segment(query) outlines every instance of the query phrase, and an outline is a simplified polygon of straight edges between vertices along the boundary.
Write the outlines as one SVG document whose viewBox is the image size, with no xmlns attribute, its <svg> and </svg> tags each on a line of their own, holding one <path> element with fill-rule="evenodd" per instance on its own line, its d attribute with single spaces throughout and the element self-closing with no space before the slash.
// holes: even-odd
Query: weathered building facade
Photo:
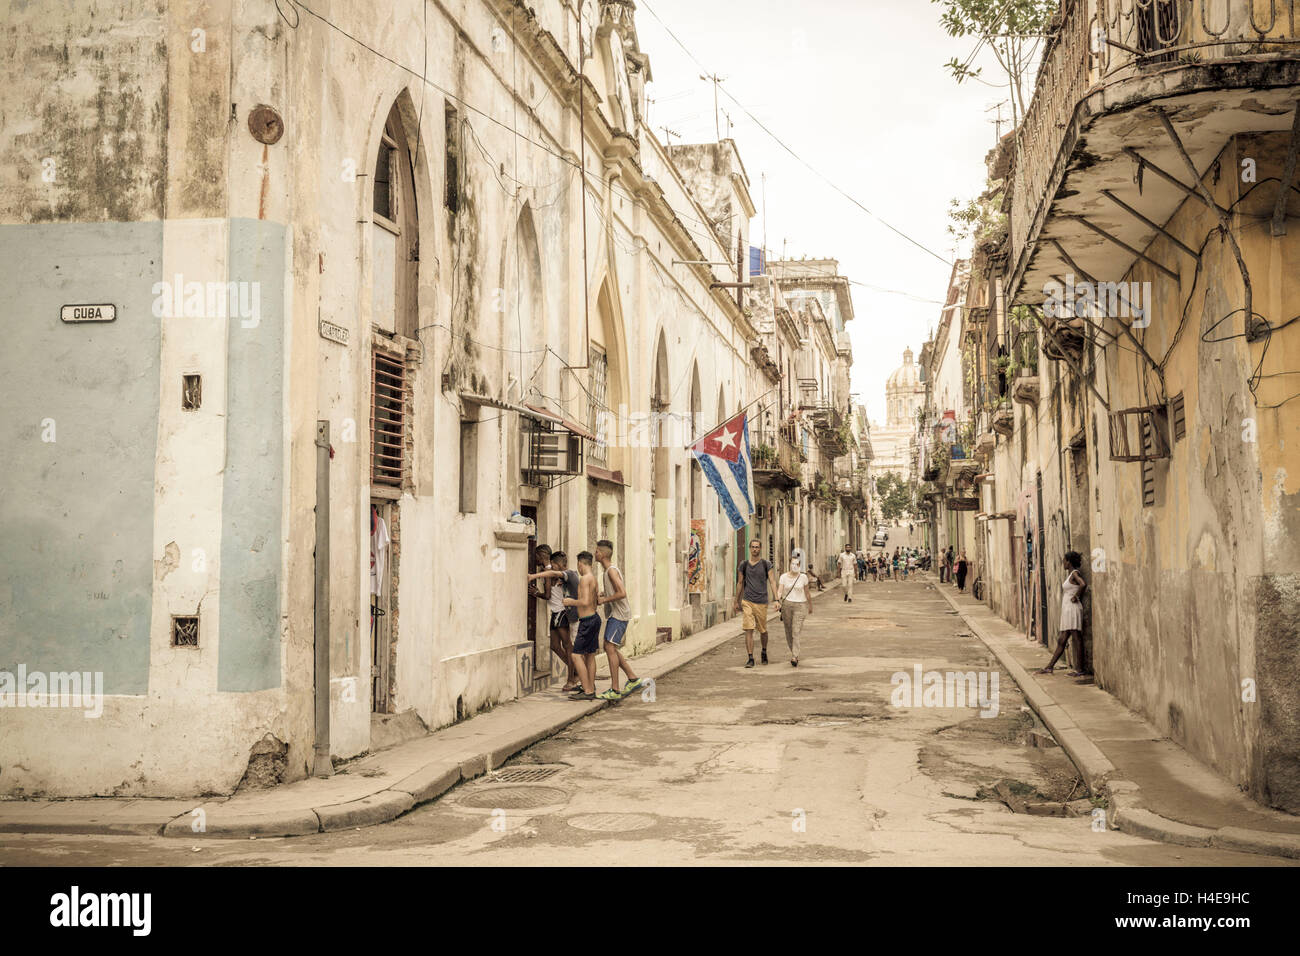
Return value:
<svg viewBox="0 0 1300 956">
<path fill-rule="evenodd" d="M 725 617 L 747 531 L 733 532 L 686 449 L 692 439 L 754 399 L 753 343 L 760 341 L 734 285 L 748 281 L 749 186 L 733 142 L 665 149 L 643 124 L 649 61 L 637 41 L 632 3 L 478 0 L 456 7 L 400 0 L 381 18 L 364 9 L 173 1 L 61 12 L 55 42 L 46 10 L 11 10 L 5 113 L 34 117 L 0 133 L 4 293 L 28 315 L 4 361 L 13 403 L 3 427 L 11 474 L 42 475 L 41 483 L 9 484 L 0 511 L 7 547 L 0 610 L 0 669 L 103 672 L 104 716 L 48 707 L 6 711 L 0 733 L 4 794 L 228 794 L 256 760 L 287 781 L 375 746 L 385 722 L 402 715 L 436 728 L 550 682 L 544 609 L 525 592 L 530 537 L 573 555 L 607 536 L 627 577 L 633 613 L 627 645 L 636 653 Z M 114 322 L 60 321 L 67 303 L 114 303 Z M 317 719 L 315 666 L 328 623 L 328 720 Z"/>
<path fill-rule="evenodd" d="M 980 497 L 981 569 L 992 606 L 1038 639 L 1056 641 L 1065 551 L 1079 551 L 1088 584 L 1085 658 L 1097 681 L 1181 745 L 1266 805 L 1300 812 L 1300 443 L 1300 330 L 1298 150 L 1300 146 L 1300 66 L 1296 3 L 1152 3 L 1129 10 L 1100 0 L 1064 0 L 1046 47 L 1035 96 L 1023 123 L 990 158 L 990 176 L 1007 223 L 976 250 L 964 314 L 974 437 L 987 472 Z"/>
</svg>

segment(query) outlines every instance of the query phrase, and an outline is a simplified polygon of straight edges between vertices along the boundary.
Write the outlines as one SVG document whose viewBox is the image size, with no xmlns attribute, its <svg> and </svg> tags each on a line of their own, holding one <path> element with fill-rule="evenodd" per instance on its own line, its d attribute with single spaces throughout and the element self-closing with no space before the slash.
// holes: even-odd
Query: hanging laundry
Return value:
<svg viewBox="0 0 1300 956">
<path fill-rule="evenodd" d="M 372 508 L 372 531 L 370 543 L 370 594 L 379 596 L 382 592 L 382 583 L 387 560 L 387 551 L 391 541 L 386 523 Z"/>
</svg>

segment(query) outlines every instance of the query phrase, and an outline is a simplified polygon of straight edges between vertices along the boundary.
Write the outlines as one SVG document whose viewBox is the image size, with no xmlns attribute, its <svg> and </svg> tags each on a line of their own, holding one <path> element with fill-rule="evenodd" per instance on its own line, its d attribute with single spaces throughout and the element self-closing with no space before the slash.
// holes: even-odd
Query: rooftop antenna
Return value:
<svg viewBox="0 0 1300 956">
<path fill-rule="evenodd" d="M 721 111 L 726 120 L 728 129 L 728 138 L 731 138 L 731 131 L 733 123 L 729 113 L 724 107 Z"/>
<path fill-rule="evenodd" d="M 715 138 L 721 140 L 720 129 L 718 95 L 718 87 L 719 83 L 725 80 L 725 77 L 721 77 L 715 74 L 701 74 L 699 79 L 712 82 L 714 89 L 715 121 Z"/>
<path fill-rule="evenodd" d="M 671 140 L 673 136 L 682 137 L 679 132 L 672 130 L 666 126 L 659 127 L 665 134 L 667 141 L 667 145 L 670 149 L 672 145 Z"/>
<path fill-rule="evenodd" d="M 985 110 L 986 113 L 991 112 L 995 109 L 997 110 L 997 119 L 988 121 L 995 124 L 996 134 L 996 138 L 1000 143 L 1001 137 L 1001 127 L 1003 123 L 1007 122 L 1002 115 L 1002 107 L 1009 104 L 1009 100 L 1004 100 Z"/>
</svg>

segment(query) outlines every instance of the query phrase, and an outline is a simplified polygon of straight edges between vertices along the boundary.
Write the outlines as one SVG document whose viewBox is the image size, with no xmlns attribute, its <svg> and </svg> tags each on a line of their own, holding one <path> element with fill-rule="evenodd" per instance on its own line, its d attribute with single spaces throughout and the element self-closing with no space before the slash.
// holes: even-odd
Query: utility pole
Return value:
<svg viewBox="0 0 1300 956">
<path fill-rule="evenodd" d="M 721 139 L 720 132 L 719 109 L 718 98 L 718 84 L 726 79 L 715 74 L 701 74 L 700 79 L 712 82 L 714 89 L 715 119 L 715 137 L 720 140 Z"/>
</svg>

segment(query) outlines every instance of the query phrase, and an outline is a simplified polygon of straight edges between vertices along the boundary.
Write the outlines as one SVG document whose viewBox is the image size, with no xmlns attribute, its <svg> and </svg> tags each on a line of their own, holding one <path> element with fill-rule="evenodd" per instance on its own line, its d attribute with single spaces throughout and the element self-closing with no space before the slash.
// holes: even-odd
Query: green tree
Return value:
<svg viewBox="0 0 1300 956">
<path fill-rule="evenodd" d="M 911 494 L 905 482 L 894 472 L 886 472 L 875 479 L 877 499 L 882 517 L 886 521 L 894 521 L 908 514 L 912 503 Z"/>
<path fill-rule="evenodd" d="M 978 53 L 987 43 L 1007 77 L 1013 129 L 1025 114 L 1025 82 L 1030 77 L 1038 47 L 1058 6 L 1058 0 L 930 0 L 942 6 L 941 23 L 950 36 L 977 38 L 977 44 L 964 62 L 954 58 L 944 65 L 958 82 L 979 77 L 981 69 L 970 66 Z"/>
</svg>

